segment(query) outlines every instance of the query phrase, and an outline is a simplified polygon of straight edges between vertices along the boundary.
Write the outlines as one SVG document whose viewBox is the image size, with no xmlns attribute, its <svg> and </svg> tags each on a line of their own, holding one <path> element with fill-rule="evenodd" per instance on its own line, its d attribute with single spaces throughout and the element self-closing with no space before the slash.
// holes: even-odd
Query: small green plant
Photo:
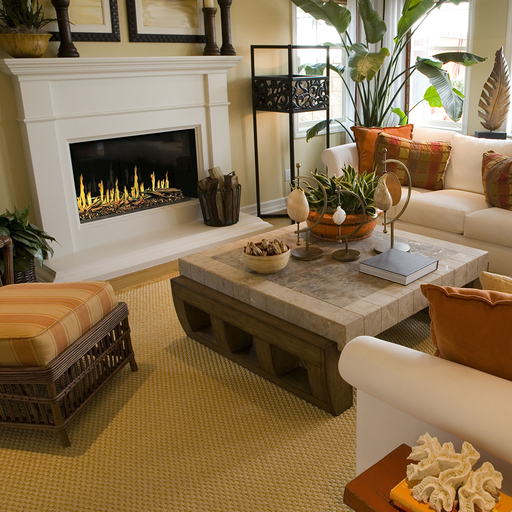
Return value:
<svg viewBox="0 0 512 512">
<path fill-rule="evenodd" d="M 318 180 L 324 187 L 327 193 L 327 206 L 326 213 L 332 214 L 338 205 L 338 195 L 337 191 L 338 185 L 341 189 L 353 192 L 362 199 L 368 216 L 377 217 L 377 209 L 374 202 L 374 195 L 378 180 L 374 172 L 359 174 L 352 166 L 348 165 L 341 169 L 341 175 L 329 177 L 327 174 L 320 174 L 316 168 L 311 175 Z M 306 189 L 304 191 L 310 207 L 311 211 L 320 211 L 324 205 L 324 195 L 319 185 L 315 187 L 306 182 Z M 341 207 L 348 214 L 358 214 L 362 213 L 361 203 L 353 195 L 342 193 L 340 197 Z"/>
<path fill-rule="evenodd" d="M 0 20 L 1 24 L 0 29 L 3 33 L 37 33 L 46 32 L 43 28 L 47 24 L 57 20 L 53 18 L 45 18 L 42 6 L 39 5 L 38 0 L 1 0 L 0 13 Z"/>
<path fill-rule="evenodd" d="M 0 216 L 0 236 L 8 236 L 12 239 L 13 247 L 14 271 L 19 272 L 29 271 L 30 267 L 30 262 L 35 258 L 42 266 L 43 260 L 47 259 L 53 255 L 54 251 L 48 242 L 52 242 L 56 240 L 45 232 L 36 226 L 28 222 L 28 216 L 31 205 L 27 205 L 20 212 L 15 208 L 13 213 L 8 210 Z M 0 270 L 3 275 L 4 272 L 4 261 L 0 252 Z"/>
</svg>

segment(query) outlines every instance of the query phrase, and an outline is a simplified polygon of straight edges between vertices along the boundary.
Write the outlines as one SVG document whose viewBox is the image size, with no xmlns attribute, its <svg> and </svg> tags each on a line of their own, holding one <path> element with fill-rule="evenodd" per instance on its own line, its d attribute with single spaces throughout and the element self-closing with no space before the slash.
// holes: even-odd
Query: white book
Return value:
<svg viewBox="0 0 512 512">
<path fill-rule="evenodd" d="M 403 285 L 407 285 L 429 273 L 435 271 L 438 267 L 438 260 L 430 258 L 420 255 L 395 249 L 390 250 L 377 255 L 360 263 L 360 272 L 361 272 L 392 281 Z"/>
</svg>

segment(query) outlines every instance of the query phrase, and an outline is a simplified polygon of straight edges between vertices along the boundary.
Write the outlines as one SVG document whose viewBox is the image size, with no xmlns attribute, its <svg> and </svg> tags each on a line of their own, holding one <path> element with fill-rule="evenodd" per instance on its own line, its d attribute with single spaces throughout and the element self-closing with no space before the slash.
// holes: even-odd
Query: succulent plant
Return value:
<svg viewBox="0 0 512 512">
<path fill-rule="evenodd" d="M 341 169 L 341 175 L 329 177 L 327 174 L 320 174 L 316 168 L 311 175 L 318 180 L 325 188 L 327 193 L 327 206 L 326 213 L 330 214 L 334 213 L 338 204 L 338 195 L 337 191 L 338 186 L 343 190 L 351 191 L 358 195 L 363 201 L 367 215 L 373 217 L 377 217 L 377 209 L 374 202 L 374 194 L 378 182 L 378 178 L 374 172 L 359 174 L 354 167 L 348 165 Z M 320 186 L 316 185 L 316 187 L 306 182 L 305 193 L 311 210 L 316 211 L 320 211 L 324 205 L 324 196 Z M 361 204 L 356 197 L 350 194 L 340 194 L 341 208 L 348 214 L 358 214 L 362 213 L 362 209 Z"/>
</svg>

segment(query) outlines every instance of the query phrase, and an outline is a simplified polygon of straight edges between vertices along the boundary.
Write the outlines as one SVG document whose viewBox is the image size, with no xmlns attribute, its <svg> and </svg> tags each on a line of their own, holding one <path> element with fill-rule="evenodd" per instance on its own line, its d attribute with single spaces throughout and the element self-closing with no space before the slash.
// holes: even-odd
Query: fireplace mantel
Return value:
<svg viewBox="0 0 512 512">
<path fill-rule="evenodd" d="M 195 129 L 199 180 L 207 175 L 207 169 L 218 166 L 227 174 L 232 171 L 227 90 L 227 71 L 240 61 L 240 57 L 175 56 L 171 57 L 143 57 L 56 59 L 0 59 L 0 70 L 12 76 L 16 98 L 36 222 L 59 242 L 55 247 L 55 256 L 46 263 L 58 281 L 64 281 L 112 277 L 165 262 L 201 249 L 267 230 L 270 225 L 258 218 L 241 213 L 239 223 L 229 227 L 213 228 L 204 225 L 197 200 L 81 224 L 78 215 L 69 148 L 70 143 L 190 128 Z"/>
</svg>

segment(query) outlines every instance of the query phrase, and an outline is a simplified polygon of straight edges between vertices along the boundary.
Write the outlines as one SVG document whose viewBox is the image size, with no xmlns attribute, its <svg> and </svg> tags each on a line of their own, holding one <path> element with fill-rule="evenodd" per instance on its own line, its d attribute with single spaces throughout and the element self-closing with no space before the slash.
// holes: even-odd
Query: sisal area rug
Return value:
<svg viewBox="0 0 512 512">
<path fill-rule="evenodd" d="M 102 391 L 68 429 L 72 447 L 61 448 L 57 435 L 42 432 L 0 428 L 0 511 L 11 512 L 286 512 L 310 512 L 350 510 L 341 503 L 345 484 L 355 476 L 355 406 L 335 418 L 184 336 L 174 311 L 168 277 L 118 292 L 119 299 L 129 303 L 133 345 L 140 371 L 133 373 L 127 367 Z M 426 352 L 433 352 L 429 337 L 429 318 L 424 312 L 379 336 Z"/>
</svg>

